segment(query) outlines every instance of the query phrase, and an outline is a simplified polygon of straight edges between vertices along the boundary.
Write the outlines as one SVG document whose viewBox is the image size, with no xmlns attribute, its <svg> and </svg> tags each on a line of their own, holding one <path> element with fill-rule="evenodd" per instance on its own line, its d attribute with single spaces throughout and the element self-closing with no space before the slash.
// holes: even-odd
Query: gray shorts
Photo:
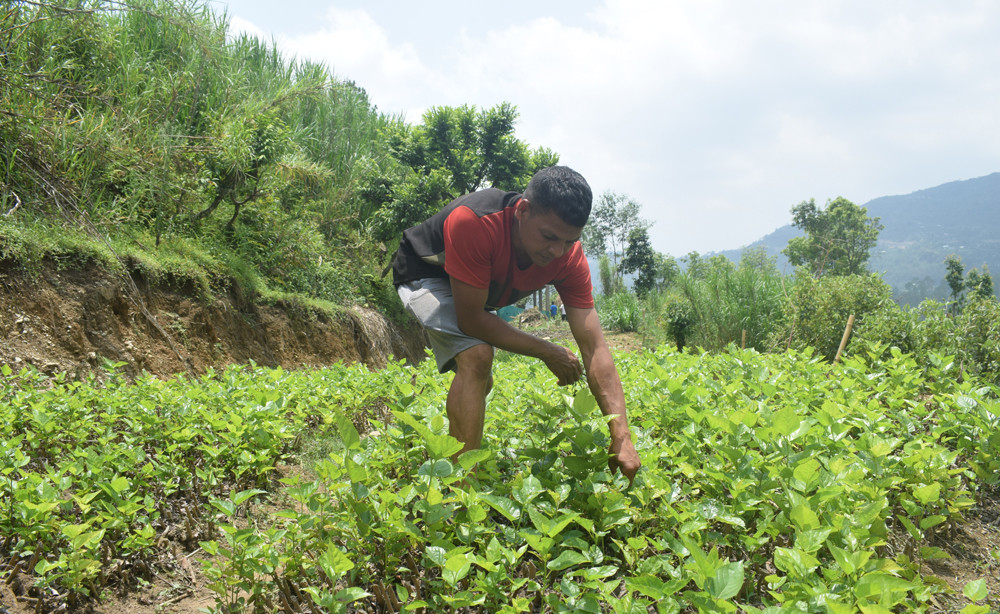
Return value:
<svg viewBox="0 0 1000 614">
<path fill-rule="evenodd" d="M 397 292 L 405 308 L 418 319 L 427 331 L 440 373 L 455 369 L 455 356 L 467 349 L 486 342 L 464 334 L 458 326 L 450 280 L 446 278 L 426 278 L 412 282 L 404 283 L 397 287 Z"/>
</svg>

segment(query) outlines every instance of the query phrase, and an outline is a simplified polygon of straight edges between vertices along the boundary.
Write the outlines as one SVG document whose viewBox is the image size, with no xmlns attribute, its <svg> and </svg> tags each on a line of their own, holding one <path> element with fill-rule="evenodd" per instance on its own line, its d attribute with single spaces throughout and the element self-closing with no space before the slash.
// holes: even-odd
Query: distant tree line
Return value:
<svg viewBox="0 0 1000 614">
<path fill-rule="evenodd" d="M 1000 383 L 1000 310 L 988 269 L 966 271 L 959 257 L 952 255 L 943 263 L 942 273 L 953 293 L 948 302 L 924 301 L 917 309 L 898 305 L 893 299 L 891 288 L 867 267 L 882 226 L 877 218 L 869 217 L 865 208 L 839 197 L 820 207 L 812 199 L 792 207 L 793 224 L 805 234 L 789 241 L 784 253 L 797 268 L 791 276 L 782 274 L 763 248 L 746 250 L 737 264 L 721 255 L 704 258 L 694 251 L 677 261 L 650 249 L 647 224 L 638 216 L 639 204 L 623 196 L 608 194 L 596 210 L 595 228 L 583 236 L 590 255 L 598 257 L 603 294 L 597 303 L 603 323 L 619 330 L 640 332 L 650 346 L 670 339 L 679 350 L 695 347 L 719 352 L 731 346 L 762 351 L 814 351 L 829 361 L 836 358 L 848 321 L 854 321 L 851 350 L 861 353 L 911 352 L 929 361 L 931 356 L 956 356 L 965 371 Z M 625 288 L 620 273 L 636 273 L 631 290 Z"/>
</svg>

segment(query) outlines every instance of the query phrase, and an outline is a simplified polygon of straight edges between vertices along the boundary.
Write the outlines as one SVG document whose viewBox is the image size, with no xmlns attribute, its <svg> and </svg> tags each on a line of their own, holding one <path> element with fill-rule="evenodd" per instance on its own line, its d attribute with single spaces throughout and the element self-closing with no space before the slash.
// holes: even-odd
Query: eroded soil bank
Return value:
<svg viewBox="0 0 1000 614">
<path fill-rule="evenodd" d="M 398 326 L 374 310 L 356 307 L 332 316 L 292 305 L 259 305 L 233 287 L 223 296 L 200 298 L 194 288 L 163 283 L 151 285 L 138 272 L 125 279 L 94 268 L 81 270 L 45 265 L 40 273 L 28 274 L 13 263 L 0 261 L 0 364 L 8 364 L 16 371 L 29 364 L 48 374 L 63 372 L 78 378 L 101 368 L 105 361 L 120 362 L 124 373 L 133 377 L 145 372 L 165 377 L 180 373 L 201 374 L 210 368 L 219 369 L 231 364 L 253 361 L 259 365 L 294 368 L 360 361 L 374 368 L 383 366 L 391 356 L 415 361 L 423 357 L 424 337 L 418 326 Z"/>
</svg>

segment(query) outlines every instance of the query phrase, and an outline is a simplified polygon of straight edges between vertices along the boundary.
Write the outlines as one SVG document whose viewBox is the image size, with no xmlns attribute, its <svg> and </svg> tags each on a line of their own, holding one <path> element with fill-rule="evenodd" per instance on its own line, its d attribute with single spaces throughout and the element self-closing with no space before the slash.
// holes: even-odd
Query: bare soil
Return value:
<svg viewBox="0 0 1000 614">
<path fill-rule="evenodd" d="M 37 275 L 28 275 L 9 262 L 0 261 L 0 364 L 7 364 L 16 370 L 29 364 L 48 374 L 64 372 L 71 377 L 82 377 L 101 368 L 106 362 L 123 363 L 120 368 L 131 377 L 144 372 L 165 377 L 180 373 L 196 374 L 252 361 L 259 365 L 292 368 L 361 361 L 374 368 L 384 366 L 390 356 L 412 360 L 422 359 L 425 340 L 418 327 L 396 325 L 374 310 L 354 307 L 334 316 L 291 304 L 261 305 L 233 286 L 224 296 L 200 297 L 192 287 L 167 284 L 151 285 L 138 272 L 124 280 L 97 269 L 63 270 L 48 265 Z"/>
</svg>

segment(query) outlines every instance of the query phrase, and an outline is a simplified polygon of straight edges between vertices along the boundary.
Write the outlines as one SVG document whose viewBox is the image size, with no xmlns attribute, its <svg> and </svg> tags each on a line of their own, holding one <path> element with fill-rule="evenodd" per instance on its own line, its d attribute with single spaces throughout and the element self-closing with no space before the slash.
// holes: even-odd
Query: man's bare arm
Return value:
<svg viewBox="0 0 1000 614">
<path fill-rule="evenodd" d="M 576 355 L 568 349 L 523 332 L 511 326 L 498 317 L 484 310 L 488 294 L 488 290 L 478 288 L 452 278 L 451 283 L 454 297 L 457 321 L 460 329 L 467 335 L 480 339 L 493 346 L 512 352 L 541 359 L 557 378 L 559 385 L 567 385 L 579 380 L 582 375 L 582 368 Z"/>
<path fill-rule="evenodd" d="M 608 464 L 612 470 L 620 469 L 631 483 L 641 464 L 631 437 L 621 380 L 601 328 L 596 309 L 567 308 L 567 318 L 574 336 L 579 346 L 585 367 L 590 390 L 594 395 L 603 414 L 616 417 L 608 422 L 612 442 L 609 451 L 612 457 Z"/>
</svg>

